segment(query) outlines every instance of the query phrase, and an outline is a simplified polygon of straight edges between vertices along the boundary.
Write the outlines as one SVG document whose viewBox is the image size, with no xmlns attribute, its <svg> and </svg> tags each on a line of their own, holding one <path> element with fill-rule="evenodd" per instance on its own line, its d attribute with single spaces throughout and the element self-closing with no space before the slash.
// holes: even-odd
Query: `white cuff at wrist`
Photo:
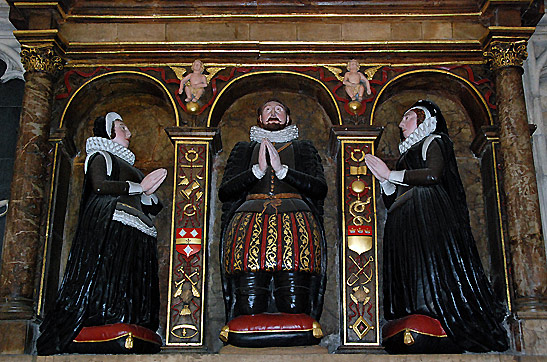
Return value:
<svg viewBox="0 0 547 362">
<path fill-rule="evenodd" d="M 280 180 L 284 179 L 287 174 L 288 170 L 288 166 L 286 165 L 282 165 L 282 169 L 278 171 L 274 172 L 276 173 L 276 177 Z"/>
<path fill-rule="evenodd" d="M 389 196 L 396 192 L 396 187 L 394 184 L 387 180 L 385 180 L 379 183 L 384 193 L 385 194 Z"/>
<path fill-rule="evenodd" d="M 256 178 L 260 179 L 265 176 L 265 172 L 261 171 L 259 166 L 258 164 L 254 164 L 252 167 L 252 171 Z"/>
<path fill-rule="evenodd" d="M 403 182 L 405 173 L 405 170 L 401 170 L 399 171 L 391 171 L 389 177 L 389 181 L 392 183 L 404 186 L 409 186 Z"/>
<path fill-rule="evenodd" d="M 143 192 L 142 186 L 140 184 L 133 182 L 129 181 L 125 181 L 129 184 L 129 195 L 133 195 L 142 194 Z"/>
<path fill-rule="evenodd" d="M 150 195 L 146 195 L 144 192 L 141 196 L 141 203 L 144 205 L 149 205 L 156 204 L 158 203 L 158 199 L 156 195 L 154 194 Z"/>
</svg>

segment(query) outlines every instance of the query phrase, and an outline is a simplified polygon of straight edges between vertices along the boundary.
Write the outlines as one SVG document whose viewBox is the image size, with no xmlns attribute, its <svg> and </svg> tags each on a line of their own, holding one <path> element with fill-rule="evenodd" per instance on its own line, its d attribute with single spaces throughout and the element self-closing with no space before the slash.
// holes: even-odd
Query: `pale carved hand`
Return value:
<svg viewBox="0 0 547 362">
<path fill-rule="evenodd" d="M 270 163 L 274 171 L 277 172 L 281 171 L 282 167 L 282 165 L 279 154 L 275 147 L 269 140 L 265 139 L 262 143 L 266 145 L 270 158 Z"/>
<path fill-rule="evenodd" d="M 266 170 L 268 165 L 267 162 L 266 154 L 267 150 L 267 146 L 265 144 L 266 139 L 264 138 L 261 143 L 260 146 L 259 150 L 258 163 L 260 171 L 264 173 Z"/>
<path fill-rule="evenodd" d="M 165 179 L 167 175 L 167 170 L 162 168 L 161 169 L 157 169 L 153 171 L 144 177 L 140 184 L 143 190 L 146 195 L 150 195 L 154 193 L 159 187 Z"/>
<path fill-rule="evenodd" d="M 367 166 L 376 178 L 381 182 L 389 179 L 389 177 L 391 172 L 383 160 L 371 154 L 365 154 L 365 162 Z"/>
</svg>

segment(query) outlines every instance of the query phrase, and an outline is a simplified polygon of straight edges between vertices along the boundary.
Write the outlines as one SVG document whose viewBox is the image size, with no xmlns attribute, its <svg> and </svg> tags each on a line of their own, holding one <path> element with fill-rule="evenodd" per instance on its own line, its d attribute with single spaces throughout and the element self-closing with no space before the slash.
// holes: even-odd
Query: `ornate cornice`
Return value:
<svg viewBox="0 0 547 362">
<path fill-rule="evenodd" d="M 490 61 L 492 70 L 496 70 L 505 67 L 515 66 L 518 67 L 522 67 L 524 61 L 528 56 L 526 48 L 527 43 L 524 39 L 519 41 L 513 42 L 494 41 L 490 43 L 486 51 L 484 52 L 484 56 Z"/>
<path fill-rule="evenodd" d="M 61 57 L 56 54 L 52 47 L 32 47 L 24 46 L 21 52 L 21 59 L 26 71 L 29 72 L 44 72 L 53 76 L 54 73 L 63 69 L 63 61 Z"/>
</svg>

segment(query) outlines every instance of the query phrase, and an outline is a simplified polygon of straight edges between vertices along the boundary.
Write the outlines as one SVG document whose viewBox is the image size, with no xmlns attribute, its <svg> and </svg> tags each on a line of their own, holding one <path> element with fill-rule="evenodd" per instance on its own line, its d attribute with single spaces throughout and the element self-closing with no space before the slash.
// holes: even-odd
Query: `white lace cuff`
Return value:
<svg viewBox="0 0 547 362">
<path fill-rule="evenodd" d="M 142 194 L 143 192 L 142 186 L 140 184 L 133 182 L 129 181 L 125 181 L 129 184 L 129 195 L 133 195 Z"/>
<path fill-rule="evenodd" d="M 384 193 L 385 194 L 389 196 L 396 192 L 396 187 L 394 184 L 387 180 L 385 180 L 380 182 L 380 185 Z"/>
<path fill-rule="evenodd" d="M 265 172 L 261 171 L 259 166 L 258 164 L 254 164 L 252 167 L 252 171 L 256 178 L 260 179 L 265 176 Z"/>
<path fill-rule="evenodd" d="M 282 169 L 277 172 L 276 170 L 275 174 L 276 172 L 276 177 L 280 180 L 284 179 L 287 174 L 288 170 L 288 166 L 286 165 L 282 165 Z"/>
<path fill-rule="evenodd" d="M 156 204 L 158 203 L 158 199 L 156 195 L 154 194 L 150 195 L 146 195 L 144 192 L 141 196 L 141 203 L 144 205 L 149 205 Z"/>
<path fill-rule="evenodd" d="M 403 182 L 404 178 L 405 170 L 400 170 L 402 171 L 391 171 L 389 177 L 389 181 L 392 183 L 404 186 L 409 186 Z"/>
</svg>

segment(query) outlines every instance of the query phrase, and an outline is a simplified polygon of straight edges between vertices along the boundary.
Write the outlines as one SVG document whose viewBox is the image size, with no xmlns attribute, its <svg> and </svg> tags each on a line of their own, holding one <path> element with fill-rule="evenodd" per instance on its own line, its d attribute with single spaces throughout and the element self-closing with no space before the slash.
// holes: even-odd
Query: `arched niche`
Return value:
<svg viewBox="0 0 547 362">
<path fill-rule="evenodd" d="M 330 128 L 338 119 L 331 119 L 323 103 L 314 94 L 299 92 L 292 86 L 281 88 L 282 84 L 269 86 L 271 77 L 260 74 L 260 76 L 248 78 L 257 82 L 261 86 L 254 88 L 246 81 L 241 88 L 236 84 L 232 85 L 238 89 L 238 97 L 234 99 L 234 94 L 223 93 L 217 103 L 226 104 L 215 125 L 221 129 L 223 151 L 215 157 L 211 180 L 211 203 L 213 226 L 209 240 L 209 268 L 210 282 L 208 288 L 208 321 L 213 345 L 212 350 L 217 351 L 223 346 L 216 334 L 224 324 L 224 312 L 221 286 L 219 257 L 220 235 L 221 204 L 217 196 L 217 191 L 221 182 L 227 160 L 234 145 L 240 141 L 249 141 L 249 131 L 251 126 L 256 125 L 258 107 L 271 98 L 279 99 L 290 108 L 290 115 L 293 122 L 299 129 L 299 139 L 307 139 L 312 141 L 321 156 L 325 175 L 329 189 L 325 204 L 324 216 L 327 241 L 328 271 L 329 277 L 321 322 L 324 331 L 328 334 L 336 334 L 338 330 L 339 302 L 338 280 L 336 278 L 338 267 L 338 253 L 337 249 L 338 227 L 336 180 L 336 166 L 327 155 Z M 229 96 L 230 101 L 222 100 L 222 96 Z M 292 77 L 284 81 L 295 81 Z"/>
<path fill-rule="evenodd" d="M 481 160 L 475 157 L 470 149 L 477 127 L 490 124 L 490 114 L 477 93 L 464 82 L 457 78 L 440 72 L 418 72 L 401 76 L 386 86 L 381 92 L 373 110 L 372 126 L 385 127 L 377 149 L 377 154 L 393 168 L 399 156 L 398 145 L 400 141 L 400 132 L 398 126 L 405 111 L 409 109 L 417 100 L 426 99 L 434 102 L 439 106 L 447 123 L 449 134 L 453 142 L 461 178 L 465 188 L 472 229 L 482 261 L 487 273 L 492 273 L 491 267 L 492 263 L 487 228 L 486 207 L 483 195 L 483 186 L 481 168 Z M 382 224 L 385 217 L 385 210 L 379 208 L 379 219 Z"/>
<path fill-rule="evenodd" d="M 63 111 L 57 127 L 64 130 L 63 143 L 67 152 L 57 151 L 53 170 L 54 176 L 50 213 L 44 272 L 40 285 L 42 298 L 39 313 L 43 312 L 54 300 L 57 287 L 64 272 L 64 268 L 76 228 L 84 175 L 83 166 L 85 159 L 85 140 L 92 135 L 93 123 L 96 118 L 113 110 L 120 114 L 132 133 L 130 148 L 136 155 L 136 166 L 146 174 L 157 168 L 167 168 L 168 177 L 157 193 L 164 207 L 156 219 L 158 234 L 158 255 L 160 262 L 160 293 L 166 295 L 168 277 L 167 262 L 161 262 L 169 260 L 169 250 L 173 184 L 173 147 L 164 129 L 178 125 L 178 115 L 174 102 L 164 85 L 154 78 L 144 73 L 127 71 L 117 71 L 104 74 L 89 80 L 74 92 Z M 165 300 L 161 299 L 162 305 L 160 309 L 161 324 L 165 326 Z"/>
<path fill-rule="evenodd" d="M 247 94 L 255 93 L 265 91 L 270 91 L 274 92 L 279 91 L 288 92 L 296 94 L 303 94 L 315 100 L 323 107 L 331 122 L 338 125 L 342 124 L 341 114 L 333 95 L 325 85 L 317 79 L 308 75 L 290 71 L 262 71 L 260 72 L 248 73 L 230 81 L 220 92 L 212 106 L 207 122 L 207 127 L 214 127 L 218 125 L 227 109 L 238 99 Z"/>
</svg>

